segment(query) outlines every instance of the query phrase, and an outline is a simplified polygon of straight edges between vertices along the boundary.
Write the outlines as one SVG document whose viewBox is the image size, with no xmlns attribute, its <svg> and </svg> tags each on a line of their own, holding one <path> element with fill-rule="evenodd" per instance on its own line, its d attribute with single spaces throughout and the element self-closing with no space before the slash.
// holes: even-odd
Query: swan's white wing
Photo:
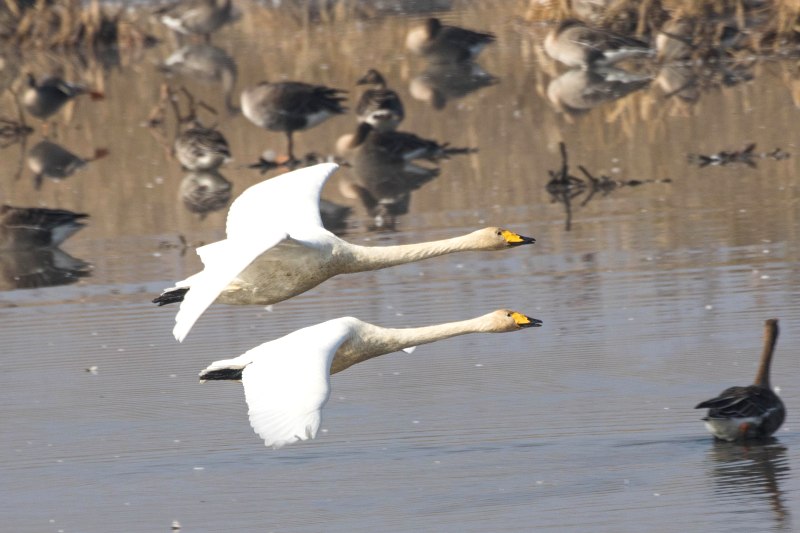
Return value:
<svg viewBox="0 0 800 533">
<path fill-rule="evenodd" d="M 255 259 L 265 251 L 275 246 L 288 237 L 285 233 L 264 231 L 252 242 L 242 241 L 223 240 L 198 248 L 197 252 L 204 264 L 204 270 L 192 276 L 187 281 L 191 281 L 190 290 L 186 293 L 176 317 L 176 324 L 172 332 L 178 341 L 182 342 L 198 319 L 228 285 L 240 273 Z"/>
<path fill-rule="evenodd" d="M 280 339 L 264 344 L 237 358 L 249 358 L 253 361 L 244 368 L 242 378 L 251 426 L 267 445 L 276 448 L 295 442 L 315 438 L 321 422 L 321 410 L 327 401 L 330 393 L 330 366 L 335 353 L 350 332 L 348 325 L 341 318 L 297 331 Z"/>
<path fill-rule="evenodd" d="M 320 194 L 327 179 L 338 169 L 338 165 L 333 163 L 324 163 L 289 172 L 252 186 L 244 191 L 233 203 L 229 210 L 226 229 L 228 238 L 248 240 L 266 229 L 277 230 L 293 235 L 304 232 L 309 228 L 322 228 L 319 207 Z"/>
</svg>

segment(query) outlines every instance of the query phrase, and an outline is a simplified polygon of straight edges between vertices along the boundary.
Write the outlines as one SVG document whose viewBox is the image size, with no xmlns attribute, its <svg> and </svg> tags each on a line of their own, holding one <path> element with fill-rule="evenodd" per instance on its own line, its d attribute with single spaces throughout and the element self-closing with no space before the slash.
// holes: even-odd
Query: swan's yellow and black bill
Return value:
<svg viewBox="0 0 800 533">
<path fill-rule="evenodd" d="M 532 318 L 517 312 L 513 312 L 511 315 L 517 325 L 522 328 L 527 327 L 541 327 L 543 323 L 542 321 L 534 318 Z"/>
<path fill-rule="evenodd" d="M 527 244 L 532 244 L 536 242 L 536 238 L 522 236 L 514 232 L 507 230 L 503 230 L 502 235 L 506 241 L 509 246 L 517 246 Z"/>
</svg>

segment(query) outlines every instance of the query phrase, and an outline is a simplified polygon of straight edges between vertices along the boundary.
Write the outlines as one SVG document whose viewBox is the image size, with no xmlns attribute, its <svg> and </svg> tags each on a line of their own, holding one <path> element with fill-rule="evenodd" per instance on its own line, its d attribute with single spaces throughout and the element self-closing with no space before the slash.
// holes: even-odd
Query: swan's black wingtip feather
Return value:
<svg viewBox="0 0 800 533">
<path fill-rule="evenodd" d="M 168 304 L 182 302 L 189 288 L 178 288 L 176 289 L 170 290 L 163 293 L 157 297 L 151 301 L 159 306 L 167 305 Z"/>
</svg>

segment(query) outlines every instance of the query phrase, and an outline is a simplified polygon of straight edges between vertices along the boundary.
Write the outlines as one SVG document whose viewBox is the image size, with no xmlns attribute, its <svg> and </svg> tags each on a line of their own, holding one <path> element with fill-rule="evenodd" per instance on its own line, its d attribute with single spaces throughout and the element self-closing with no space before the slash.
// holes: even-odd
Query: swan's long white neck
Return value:
<svg viewBox="0 0 800 533">
<path fill-rule="evenodd" d="M 422 243 L 403 245 L 368 247 L 348 243 L 347 250 L 352 260 L 345 267 L 348 273 L 368 271 L 414 262 L 455 252 L 481 250 L 482 248 L 476 244 L 472 234 L 447 239 Z"/>
<path fill-rule="evenodd" d="M 353 365 L 378 356 L 399 351 L 405 348 L 421 345 L 460 335 L 479 332 L 494 332 L 492 321 L 487 320 L 487 315 L 467 320 L 423 327 L 398 329 L 390 328 L 385 328 L 362 322 L 355 333 L 340 346 L 335 355 L 331 368 L 330 374 L 339 372 Z"/>
</svg>

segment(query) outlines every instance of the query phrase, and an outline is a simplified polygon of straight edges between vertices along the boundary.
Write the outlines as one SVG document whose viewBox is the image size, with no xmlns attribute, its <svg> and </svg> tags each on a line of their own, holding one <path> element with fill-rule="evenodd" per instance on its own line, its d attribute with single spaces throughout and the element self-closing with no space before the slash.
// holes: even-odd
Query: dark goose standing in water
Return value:
<svg viewBox="0 0 800 533">
<path fill-rule="evenodd" d="M 316 126 L 334 115 L 343 114 L 347 111 L 343 104 L 346 99 L 343 90 L 293 81 L 272 83 L 264 82 L 244 90 L 241 95 L 241 105 L 244 116 L 257 126 L 272 131 L 282 131 L 286 133 L 288 142 L 288 154 L 290 161 L 296 161 L 293 151 L 293 132 Z"/>
<path fill-rule="evenodd" d="M 786 412 L 783 402 L 770 386 L 770 367 L 779 331 L 777 319 L 770 319 L 765 322 L 765 333 L 764 346 L 759 368 L 754 384 L 745 387 L 736 386 L 726 389 L 717 397 L 700 403 L 694 408 L 709 408 L 708 415 L 704 419 L 707 428 L 716 438 L 727 441 L 738 441 L 764 439 L 772 435 L 783 423 Z"/>
</svg>

